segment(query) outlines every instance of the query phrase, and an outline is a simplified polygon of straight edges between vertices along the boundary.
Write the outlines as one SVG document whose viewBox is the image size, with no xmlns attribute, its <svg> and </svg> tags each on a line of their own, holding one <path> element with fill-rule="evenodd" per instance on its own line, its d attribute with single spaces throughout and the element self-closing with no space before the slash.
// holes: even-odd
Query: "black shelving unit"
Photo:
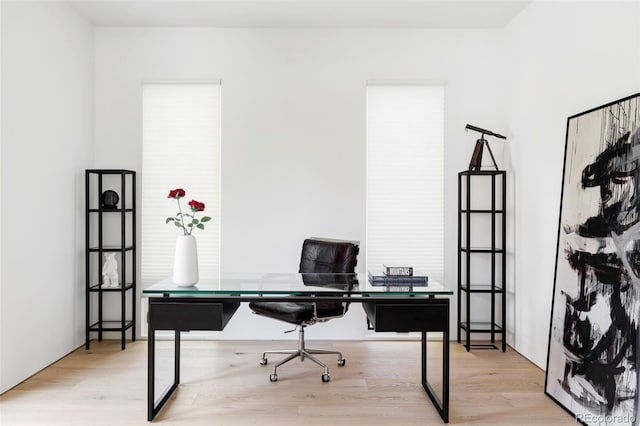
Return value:
<svg viewBox="0 0 640 426">
<path fill-rule="evenodd" d="M 86 227 L 85 231 L 86 241 L 85 263 L 86 269 L 86 331 L 85 349 L 90 349 L 91 336 L 97 334 L 98 341 L 102 341 L 104 332 L 119 332 L 121 337 L 121 348 L 125 350 L 127 329 L 131 331 L 131 340 L 135 342 L 135 329 L 136 307 L 135 301 L 136 287 L 136 172 L 131 170 L 111 169 L 87 169 L 85 173 Z M 106 286 L 103 279 L 104 253 L 115 253 L 118 267 L 118 286 Z M 105 313 L 105 300 L 114 300 L 108 306 L 112 308 L 119 302 L 119 309 L 111 309 Z M 103 194 L 109 190 L 111 198 L 107 203 L 103 198 Z M 114 204 L 114 191 L 118 199 Z"/>
<path fill-rule="evenodd" d="M 506 209 L 506 172 L 502 170 L 481 170 L 458 172 L 458 339 L 461 343 L 462 330 L 465 332 L 465 346 L 468 352 L 473 348 L 484 349 L 499 349 L 496 345 L 496 336 L 501 337 L 501 350 L 506 352 L 506 281 Z M 474 294 L 490 295 L 490 317 L 485 321 L 472 321 L 472 306 L 478 301 Z M 471 344 L 472 333 L 490 334 L 490 344 Z M 482 187 L 483 191 L 474 192 L 474 186 Z M 490 224 L 490 234 L 486 233 L 487 220 Z M 486 185 L 489 185 L 490 199 L 486 195 Z M 479 261 L 481 265 L 473 265 L 474 261 Z M 479 266 L 483 266 L 482 270 L 474 270 Z M 498 308 L 500 320 L 498 321 Z"/>
</svg>

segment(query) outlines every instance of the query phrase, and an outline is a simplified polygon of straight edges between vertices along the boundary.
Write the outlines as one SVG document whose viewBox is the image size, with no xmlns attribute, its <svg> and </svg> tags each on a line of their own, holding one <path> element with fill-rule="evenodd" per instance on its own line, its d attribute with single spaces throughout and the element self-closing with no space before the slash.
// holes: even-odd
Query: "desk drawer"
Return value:
<svg viewBox="0 0 640 426">
<path fill-rule="evenodd" d="M 181 331 L 202 330 L 222 331 L 227 324 L 240 305 L 240 301 L 218 302 L 197 302 L 191 301 L 187 302 L 175 301 L 154 301 L 154 299 L 150 299 L 149 306 L 149 329 L 154 330 L 177 330 Z"/>
<path fill-rule="evenodd" d="M 449 307 L 447 301 L 442 301 L 434 298 L 433 303 L 429 300 L 424 303 L 409 303 L 405 304 L 401 303 L 379 303 L 363 302 L 362 305 L 374 330 L 380 332 L 441 331 L 448 331 L 449 325 Z"/>
</svg>

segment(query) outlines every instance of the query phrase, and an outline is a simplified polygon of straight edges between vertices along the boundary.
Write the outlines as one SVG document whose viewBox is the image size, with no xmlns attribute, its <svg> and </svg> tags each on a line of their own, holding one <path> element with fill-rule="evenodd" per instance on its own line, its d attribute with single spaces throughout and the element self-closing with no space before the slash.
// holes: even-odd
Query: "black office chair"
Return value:
<svg viewBox="0 0 640 426">
<path fill-rule="evenodd" d="M 341 352 L 312 349 L 305 348 L 304 331 L 306 326 L 344 316 L 348 309 L 349 303 L 340 301 L 304 302 L 266 302 L 253 302 L 248 305 L 254 313 L 296 325 L 299 330 L 298 348 L 291 350 L 282 350 L 266 351 L 262 353 L 261 365 L 267 365 L 266 353 L 283 354 L 290 355 L 276 364 L 270 376 L 272 382 L 278 381 L 277 368 L 299 356 L 302 362 L 306 357 L 325 369 L 322 375 L 322 381 L 327 383 L 330 379 L 328 367 L 312 355 L 321 354 L 333 354 L 338 356 L 337 366 L 344 366 L 346 361 Z M 338 295 L 344 295 L 344 290 L 349 290 L 358 283 L 355 277 L 355 271 L 359 246 L 357 242 L 313 238 L 304 240 L 299 270 L 305 285 L 324 287 L 328 286 L 342 290 Z"/>
</svg>

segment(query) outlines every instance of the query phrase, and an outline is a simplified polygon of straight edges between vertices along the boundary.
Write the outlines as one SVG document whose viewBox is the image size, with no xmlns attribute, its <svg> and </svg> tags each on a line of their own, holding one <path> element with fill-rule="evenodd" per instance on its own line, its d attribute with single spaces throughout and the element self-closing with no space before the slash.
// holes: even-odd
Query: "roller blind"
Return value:
<svg viewBox="0 0 640 426">
<path fill-rule="evenodd" d="M 367 270 L 380 270 L 383 264 L 394 264 L 411 266 L 426 273 L 432 278 L 443 282 L 443 183 L 444 123 L 444 87 L 440 85 L 412 84 L 367 84 L 367 240 L 366 249 Z"/>
<path fill-rule="evenodd" d="M 166 218 L 174 215 L 179 211 L 176 200 L 167 198 L 171 189 L 182 188 L 187 194 L 181 201 L 183 210 L 188 209 L 187 202 L 193 199 L 205 203 L 205 213 L 199 214 L 213 217 L 204 230 L 197 229 L 192 233 L 197 238 L 200 277 L 217 276 L 219 271 L 220 181 L 220 118 L 221 88 L 220 83 L 187 84 L 175 83 L 149 83 L 142 86 L 142 128 L 143 147 L 142 154 L 141 229 L 141 279 L 144 287 L 171 275 L 176 237 L 182 232 L 173 225 L 164 223 Z"/>
</svg>

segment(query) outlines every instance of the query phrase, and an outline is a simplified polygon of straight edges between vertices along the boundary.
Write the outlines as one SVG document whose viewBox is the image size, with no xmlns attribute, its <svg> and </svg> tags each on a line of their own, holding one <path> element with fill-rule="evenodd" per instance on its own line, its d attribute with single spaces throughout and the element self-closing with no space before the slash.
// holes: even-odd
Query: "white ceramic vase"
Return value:
<svg viewBox="0 0 640 426">
<path fill-rule="evenodd" d="M 182 235 L 177 237 L 176 241 L 175 250 L 173 272 L 173 281 L 177 286 L 186 287 L 194 286 L 199 281 L 197 249 L 197 241 L 195 237 L 191 235 Z"/>
</svg>

